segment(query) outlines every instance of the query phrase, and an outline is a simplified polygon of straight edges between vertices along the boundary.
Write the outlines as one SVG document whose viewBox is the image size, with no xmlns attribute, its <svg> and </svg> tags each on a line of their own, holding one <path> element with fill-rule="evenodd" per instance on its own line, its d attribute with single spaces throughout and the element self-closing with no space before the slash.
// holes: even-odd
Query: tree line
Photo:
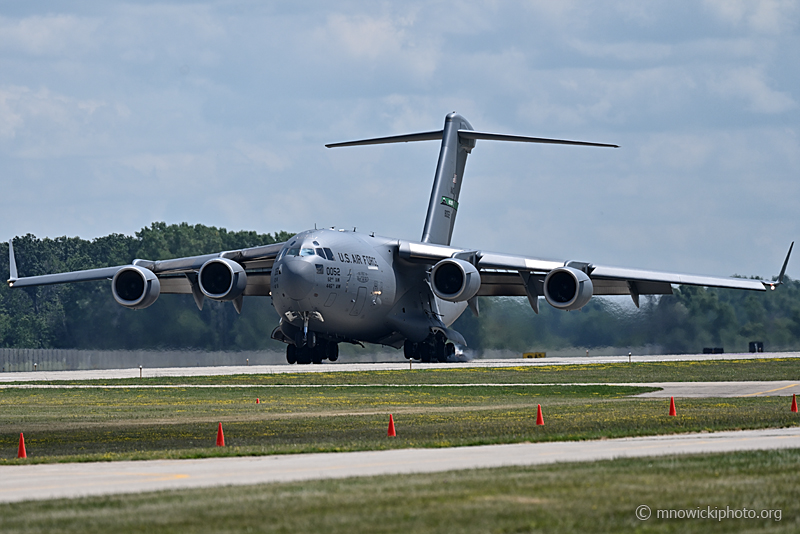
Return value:
<svg viewBox="0 0 800 534">
<path fill-rule="evenodd" d="M 800 346 L 800 283 L 789 279 L 777 291 L 755 292 L 681 286 L 670 296 L 642 297 L 640 310 L 617 298 L 595 298 L 579 312 L 562 312 L 543 304 L 536 316 L 525 298 L 480 298 L 480 318 L 467 311 L 454 325 L 473 349 L 504 349 L 517 352 L 575 347 L 640 347 L 653 344 L 670 353 L 694 353 L 705 347 L 724 347 L 727 353 L 747 351 L 749 341 L 764 341 L 766 350 L 791 350 Z M 114 302 L 109 281 L 13 289 L 0 285 L 0 347 L 26 348 L 143 349 L 251 350 L 282 349 L 282 344 L 270 340 L 270 333 L 280 320 L 268 297 L 246 297 L 241 315 L 237 315 L 230 303 L 206 301 L 203 311 L 197 310 L 191 295 L 161 295 L 154 305 L 144 310 L 128 310 Z M 131 236 L 115 234 L 91 240 L 64 237 L 39 239 L 30 234 L 13 240 L 20 277 L 127 264 L 137 258 L 164 259 L 217 252 L 285 241 L 292 233 L 261 234 L 247 231 L 231 232 L 223 228 L 156 222 Z M 0 246 L 0 278 L 9 274 L 7 242 Z"/>
</svg>

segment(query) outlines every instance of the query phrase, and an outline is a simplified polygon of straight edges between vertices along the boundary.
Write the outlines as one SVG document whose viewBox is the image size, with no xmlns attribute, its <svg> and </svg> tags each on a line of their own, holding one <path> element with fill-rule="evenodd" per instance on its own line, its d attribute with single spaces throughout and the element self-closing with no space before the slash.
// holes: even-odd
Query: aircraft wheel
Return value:
<svg viewBox="0 0 800 534">
<path fill-rule="evenodd" d="M 326 346 L 326 357 L 329 361 L 333 362 L 337 361 L 339 356 L 338 351 L 338 343 L 331 341 L 329 341 Z"/>
<path fill-rule="evenodd" d="M 319 345 L 309 350 L 312 363 L 317 364 L 321 364 L 325 356 L 325 345 Z"/>
<path fill-rule="evenodd" d="M 294 337 L 295 345 L 298 349 L 301 348 L 305 347 L 306 344 L 303 337 L 303 333 L 301 332 L 297 332 Z"/>
<path fill-rule="evenodd" d="M 317 345 L 317 341 L 316 336 L 314 332 L 309 331 L 307 334 L 307 339 L 306 341 L 309 348 L 314 349 Z"/>
<path fill-rule="evenodd" d="M 456 352 L 456 348 L 454 344 L 450 343 L 449 343 L 445 345 L 445 361 L 447 361 L 450 357 L 454 357 Z"/>
<path fill-rule="evenodd" d="M 297 348 L 296 352 L 297 364 L 311 364 L 312 360 L 311 350 L 306 347 Z"/>
<path fill-rule="evenodd" d="M 437 335 L 433 347 L 434 352 L 433 357 L 439 362 L 447 362 L 447 345 L 445 340 L 441 336 Z"/>
<path fill-rule="evenodd" d="M 423 363 L 429 363 L 432 361 L 432 357 L 434 352 L 434 346 L 427 344 L 423 343 L 418 345 L 418 350 L 420 358 Z"/>
<path fill-rule="evenodd" d="M 411 342 L 410 340 L 406 340 L 403 345 L 404 357 L 407 359 L 418 359 L 419 357 L 418 353 L 417 344 Z"/>
<path fill-rule="evenodd" d="M 286 359 L 289 364 L 295 364 L 297 361 L 297 357 L 296 353 L 297 349 L 294 345 L 289 344 L 286 348 Z"/>
</svg>

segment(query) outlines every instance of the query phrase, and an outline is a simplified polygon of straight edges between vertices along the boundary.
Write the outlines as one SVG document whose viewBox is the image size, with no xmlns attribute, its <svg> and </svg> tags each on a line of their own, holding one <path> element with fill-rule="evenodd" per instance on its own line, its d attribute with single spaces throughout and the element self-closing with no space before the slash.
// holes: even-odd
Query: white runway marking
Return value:
<svg viewBox="0 0 800 534">
<path fill-rule="evenodd" d="M 687 434 L 587 441 L 530 443 L 435 449 L 409 449 L 359 452 L 200 459 L 196 460 L 168 460 L 10 466 L 0 466 L 0 503 L 59 498 L 233 485 L 241 485 L 352 477 L 418 473 L 430 473 L 454 470 L 511 466 L 525 466 L 563 462 L 587 461 L 681 454 L 800 448 L 800 428 L 794 428 Z"/>
</svg>

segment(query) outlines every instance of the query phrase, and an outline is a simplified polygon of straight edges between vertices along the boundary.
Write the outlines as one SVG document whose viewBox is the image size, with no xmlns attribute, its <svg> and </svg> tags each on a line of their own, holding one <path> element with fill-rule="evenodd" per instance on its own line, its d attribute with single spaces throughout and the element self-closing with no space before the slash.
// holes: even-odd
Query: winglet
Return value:
<svg viewBox="0 0 800 534">
<path fill-rule="evenodd" d="M 791 253 L 793 248 L 794 242 L 792 242 L 786 257 L 779 275 L 777 281 L 773 282 L 764 282 L 765 286 L 769 287 L 771 290 L 775 290 L 777 286 L 782 284 Z"/>
<path fill-rule="evenodd" d="M 18 278 L 18 273 L 14 255 L 12 239 L 10 239 L 8 243 L 9 245 L 9 259 L 10 273 L 10 277 L 8 281 L 9 286 L 12 286 L 14 281 Z"/>
</svg>

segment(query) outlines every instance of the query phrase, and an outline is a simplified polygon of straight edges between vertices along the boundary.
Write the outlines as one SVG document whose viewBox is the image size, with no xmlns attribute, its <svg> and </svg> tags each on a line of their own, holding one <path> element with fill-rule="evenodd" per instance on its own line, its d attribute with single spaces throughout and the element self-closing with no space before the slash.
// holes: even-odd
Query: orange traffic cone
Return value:
<svg viewBox="0 0 800 534">
<path fill-rule="evenodd" d="M 18 458 L 27 458 L 26 450 L 25 446 L 23 433 L 21 431 L 20 435 L 18 451 Z"/>
<path fill-rule="evenodd" d="M 537 406 L 537 412 L 536 425 L 544 425 L 543 415 L 542 412 L 541 406 L 539 403 Z"/>
<path fill-rule="evenodd" d="M 793 394 L 793 397 L 791 405 L 791 412 L 793 412 L 797 413 L 798 411 L 797 403 L 796 398 L 796 394 Z"/>
<path fill-rule="evenodd" d="M 671 397 L 670 404 L 669 412 L 669 416 L 675 416 L 677 415 L 675 406 L 674 397 Z"/>
<path fill-rule="evenodd" d="M 387 433 L 388 437 L 395 437 L 396 435 L 395 427 L 392 414 L 390 414 L 390 418 L 389 422 L 388 431 Z"/>
<path fill-rule="evenodd" d="M 260 404 L 260 399 L 258 398 L 256 398 L 256 402 L 254 403 L 259 404 Z"/>
<path fill-rule="evenodd" d="M 220 447 L 224 447 L 225 446 L 225 442 L 223 430 L 221 422 L 220 422 L 218 426 L 218 430 L 216 442 L 216 446 Z"/>
</svg>

